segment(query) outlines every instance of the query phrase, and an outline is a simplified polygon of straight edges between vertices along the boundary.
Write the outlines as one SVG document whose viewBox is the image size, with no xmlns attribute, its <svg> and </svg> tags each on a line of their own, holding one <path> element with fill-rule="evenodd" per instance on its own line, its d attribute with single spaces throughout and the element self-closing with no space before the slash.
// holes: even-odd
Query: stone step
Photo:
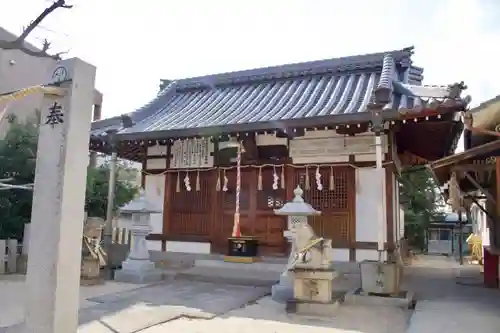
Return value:
<svg viewBox="0 0 500 333">
<path fill-rule="evenodd" d="M 235 270 L 247 272 L 269 272 L 278 274 L 278 278 L 281 273 L 285 270 L 286 266 L 286 262 L 279 263 L 272 262 L 268 262 L 264 261 L 251 263 L 236 263 L 226 262 L 222 260 L 200 259 L 195 260 L 194 267 L 200 267 L 213 268 Z"/>
<path fill-rule="evenodd" d="M 264 271 L 257 271 L 241 269 L 214 267 L 195 266 L 195 267 L 185 270 L 176 274 L 175 279 L 178 280 L 184 280 L 216 283 L 237 285 L 256 286 L 271 286 L 275 284 L 279 281 L 280 276 L 280 272 Z M 237 264 L 243 266 L 247 264 Z"/>
</svg>

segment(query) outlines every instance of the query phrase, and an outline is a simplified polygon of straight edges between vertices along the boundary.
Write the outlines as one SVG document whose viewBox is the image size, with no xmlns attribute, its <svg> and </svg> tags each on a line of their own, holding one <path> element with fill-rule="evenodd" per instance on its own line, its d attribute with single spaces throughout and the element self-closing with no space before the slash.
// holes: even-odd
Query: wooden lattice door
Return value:
<svg viewBox="0 0 500 333">
<path fill-rule="evenodd" d="M 211 232 L 212 196 L 215 186 L 211 172 L 188 173 L 191 190 L 187 189 L 184 180 L 186 176 L 185 172 L 174 175 L 170 188 L 171 194 L 171 201 L 170 220 L 168 234 L 180 238 L 191 239 L 208 240 Z M 199 177 L 199 189 L 196 185 L 196 178 Z"/>
<path fill-rule="evenodd" d="M 317 234 L 326 238 L 332 239 L 332 244 L 337 247 L 348 247 L 351 243 L 355 241 L 355 222 L 354 217 L 355 195 L 355 177 L 353 169 L 346 167 L 320 167 L 322 190 L 318 189 L 316 178 L 316 168 L 307 168 L 295 169 L 294 179 L 292 183 L 295 187 L 298 183 L 304 191 L 304 199 L 316 209 L 323 213 L 319 216 L 310 218 L 309 222 Z"/>
<path fill-rule="evenodd" d="M 259 238 L 259 244 L 260 252 L 265 255 L 282 255 L 286 253 L 287 248 L 283 233 L 286 226 L 286 221 L 285 217 L 276 215 L 273 210 L 281 208 L 286 201 L 286 193 L 284 183 L 285 177 L 280 174 L 285 171 L 281 167 L 274 169 L 271 166 L 258 171 L 262 180 L 261 188 L 257 189 L 256 196 L 256 213 L 253 234 Z M 276 181 L 274 178 L 274 174 L 273 169 L 276 173 Z"/>
</svg>

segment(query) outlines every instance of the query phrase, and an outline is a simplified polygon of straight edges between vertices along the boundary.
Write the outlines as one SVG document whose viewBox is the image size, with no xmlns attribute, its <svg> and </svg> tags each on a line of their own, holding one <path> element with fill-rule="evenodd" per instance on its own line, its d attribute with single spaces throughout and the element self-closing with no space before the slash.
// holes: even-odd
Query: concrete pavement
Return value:
<svg viewBox="0 0 500 333">
<path fill-rule="evenodd" d="M 406 270 L 404 287 L 415 291 L 418 299 L 415 312 L 398 308 L 355 306 L 342 305 L 333 318 L 300 317 L 287 315 L 284 310 L 284 305 L 274 302 L 266 295 L 270 288 L 207 282 L 170 279 L 166 282 L 148 286 L 139 286 L 108 282 L 104 286 L 82 287 L 79 333 L 162 333 L 167 331 L 171 333 L 208 333 L 215 330 L 219 332 L 250 332 L 269 333 L 282 332 L 303 333 L 307 332 L 352 333 L 430 333 L 448 331 L 454 332 L 497 333 L 500 326 L 500 291 L 455 284 L 455 275 L 460 274 L 469 274 L 478 268 L 461 269 L 453 260 L 436 257 L 424 257 Z M 1 327 L 19 323 L 22 319 L 22 281 L 0 281 L 0 294 L 3 300 L 0 304 L 0 332 L 18 333 L 22 326 L 18 324 L 6 329 Z M 340 278 L 334 287 L 338 290 L 348 290 L 359 285 L 359 275 L 353 273 Z M 222 275 L 230 274 L 221 271 Z"/>
<path fill-rule="evenodd" d="M 459 266 L 457 262 L 451 258 L 423 256 L 421 260 L 416 262 L 412 267 L 408 268 L 406 284 L 416 291 L 419 299 L 409 325 L 407 333 L 441 333 L 445 332 L 462 333 L 496 333 L 500 331 L 500 289 L 487 289 L 481 286 L 466 286 L 455 283 L 458 276 L 471 276 L 476 275 L 479 281 L 480 279 L 478 266 Z"/>
</svg>

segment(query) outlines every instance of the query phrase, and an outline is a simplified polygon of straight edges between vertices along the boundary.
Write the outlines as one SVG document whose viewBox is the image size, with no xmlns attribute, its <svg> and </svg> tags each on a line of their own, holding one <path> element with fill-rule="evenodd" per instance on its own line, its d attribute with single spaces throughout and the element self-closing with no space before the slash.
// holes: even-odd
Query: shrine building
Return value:
<svg viewBox="0 0 500 333">
<path fill-rule="evenodd" d="M 452 207 L 466 213 L 467 223 L 472 223 L 473 227 L 472 234 L 477 237 L 475 242 L 480 248 L 478 256 L 483 265 L 484 271 L 482 275 L 484 285 L 493 288 L 500 288 L 500 174 L 500 95 L 483 102 L 465 113 L 465 121 L 467 125 L 464 131 L 464 151 L 460 153 L 433 161 L 430 165 L 437 180 L 446 189 L 445 193 L 448 197 Z"/>
<path fill-rule="evenodd" d="M 463 126 L 459 116 L 470 100 L 462 97 L 463 83 L 439 86 L 423 86 L 423 69 L 412 63 L 413 47 L 400 50 L 174 80 L 162 80 L 159 93 L 152 101 L 132 113 L 94 122 L 92 126 L 90 150 L 110 154 L 113 150 L 122 158 L 143 163 L 143 185 L 148 197 L 163 207 L 163 213 L 152 216 L 153 232 L 148 236 L 151 250 L 197 253 L 226 253 L 227 239 L 232 234 L 236 201 L 236 142 L 242 147 L 239 201 L 241 233 L 259 238 L 260 255 L 287 255 L 288 248 L 283 232 L 287 225 L 284 217 L 275 215 L 274 210 L 292 198 L 294 188 L 299 184 L 304 192 L 304 199 L 323 214 L 311 219 L 310 223 L 318 235 L 332 239 L 334 259 L 338 261 L 359 261 L 378 258 L 377 241 L 382 232 L 386 249 L 392 251 L 403 235 L 403 219 L 400 209 L 397 177 L 403 166 L 426 161 L 433 161 L 454 153 Z M 382 121 L 383 166 L 385 170 L 385 186 L 374 184 L 372 175 L 375 165 L 375 136 L 372 130 L 375 111 L 380 111 Z M 374 217 L 380 205 L 383 212 L 385 229 L 380 232 Z"/>
</svg>

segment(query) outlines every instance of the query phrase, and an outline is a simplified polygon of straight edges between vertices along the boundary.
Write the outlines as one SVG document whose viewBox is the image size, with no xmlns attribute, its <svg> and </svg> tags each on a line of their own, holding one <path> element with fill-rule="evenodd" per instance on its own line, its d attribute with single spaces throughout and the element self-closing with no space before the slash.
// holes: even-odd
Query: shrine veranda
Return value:
<svg viewBox="0 0 500 333">
<path fill-rule="evenodd" d="M 228 239 L 233 231 L 237 192 L 239 197 L 239 221 L 242 235 L 258 237 L 261 255 L 285 256 L 289 249 L 283 234 L 287 224 L 284 217 L 275 215 L 274 211 L 293 197 L 292 191 L 299 185 L 304 191 L 304 199 L 323 214 L 309 220 L 317 235 L 332 239 L 334 261 L 378 260 L 377 241 L 382 233 L 386 250 L 392 251 L 403 236 L 404 229 L 397 176 L 403 166 L 432 161 L 453 154 L 463 126 L 458 115 L 467 108 L 468 98 L 462 98 L 463 83 L 440 86 L 422 86 L 423 69 L 414 65 L 411 60 L 413 48 L 401 50 L 176 80 L 163 80 L 160 92 L 154 100 L 132 113 L 92 123 L 90 150 L 108 154 L 115 150 L 119 157 L 143 163 L 143 185 L 149 199 L 160 204 L 164 211 L 151 217 L 153 232 L 148 237 L 151 250 L 197 253 L 226 253 Z M 374 182 L 375 152 L 375 135 L 381 135 L 383 148 L 384 186 Z M 241 186 L 238 192 L 235 143 L 241 144 Z M 380 231 L 375 219 L 380 204 L 383 208 L 384 230 Z"/>
</svg>

